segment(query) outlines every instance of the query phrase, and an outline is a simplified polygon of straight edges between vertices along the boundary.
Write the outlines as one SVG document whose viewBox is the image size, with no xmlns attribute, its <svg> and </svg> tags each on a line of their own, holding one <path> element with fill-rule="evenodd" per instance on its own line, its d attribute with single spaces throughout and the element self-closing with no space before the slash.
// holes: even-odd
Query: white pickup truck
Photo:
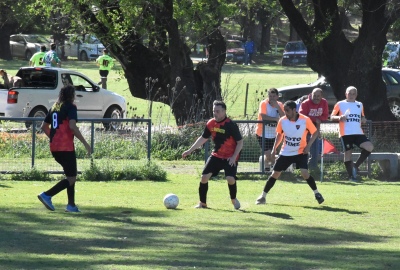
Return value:
<svg viewBox="0 0 400 270">
<path fill-rule="evenodd" d="M 7 89 L 0 89 L 0 117 L 11 117 L 15 118 L 22 117 L 37 117 L 44 118 L 57 99 L 61 88 L 66 85 L 74 85 L 76 92 L 75 103 L 78 109 L 78 118 L 113 118 L 117 119 L 126 117 L 126 100 L 122 96 L 102 88 L 84 75 L 78 72 L 71 70 L 59 68 L 41 67 L 24 67 L 19 69 L 16 75 L 22 79 L 23 83 L 22 87 Z M 104 122 L 105 129 L 116 129 L 119 123 L 115 122 Z M 30 123 L 25 123 L 29 127 Z"/>
</svg>

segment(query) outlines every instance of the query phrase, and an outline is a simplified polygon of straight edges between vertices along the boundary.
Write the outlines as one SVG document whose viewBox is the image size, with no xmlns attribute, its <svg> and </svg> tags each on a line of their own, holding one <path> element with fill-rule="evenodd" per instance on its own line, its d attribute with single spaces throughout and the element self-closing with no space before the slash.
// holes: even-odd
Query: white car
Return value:
<svg viewBox="0 0 400 270">
<path fill-rule="evenodd" d="M 35 67 L 24 67 L 19 70 L 17 74 L 23 81 L 23 87 L 0 90 L 0 116 L 16 118 L 25 117 L 37 117 L 44 118 L 57 99 L 61 88 L 66 85 L 71 85 L 75 87 L 76 94 L 75 103 L 77 105 L 79 118 L 113 118 L 117 119 L 126 117 L 126 102 L 125 98 L 111 91 L 102 88 L 86 76 L 76 71 L 66 69 L 45 67 L 41 68 Z M 119 127 L 120 122 L 104 122 L 105 129 L 115 129 Z M 31 123 L 27 123 L 28 128 Z"/>
<path fill-rule="evenodd" d="M 64 48 L 64 57 L 75 57 L 79 60 L 84 61 L 94 60 L 98 58 L 102 54 L 105 47 L 95 36 L 91 35 L 83 35 L 85 36 L 77 35 L 67 34 L 64 46 L 60 46 L 58 49 L 58 54 L 60 58 L 62 55 L 62 48 Z"/>
</svg>

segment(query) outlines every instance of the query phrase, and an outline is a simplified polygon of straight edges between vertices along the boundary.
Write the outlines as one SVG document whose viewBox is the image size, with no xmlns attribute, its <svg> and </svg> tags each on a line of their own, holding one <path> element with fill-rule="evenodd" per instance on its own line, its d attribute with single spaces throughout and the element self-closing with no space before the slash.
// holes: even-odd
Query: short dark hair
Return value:
<svg viewBox="0 0 400 270">
<path fill-rule="evenodd" d="M 57 44 L 53 43 L 51 45 L 51 50 L 55 50 L 56 49 L 56 45 Z"/>
<path fill-rule="evenodd" d="M 278 95 L 279 93 L 277 89 L 275 88 L 270 88 L 267 92 L 268 94 L 272 93 L 270 94 L 274 94 Z"/>
<path fill-rule="evenodd" d="M 296 108 L 296 104 L 295 101 L 291 100 L 289 100 L 284 103 L 285 108 L 286 106 L 292 109 L 295 109 Z"/>
<path fill-rule="evenodd" d="M 46 51 L 46 47 L 47 46 L 43 45 L 41 47 L 41 52 L 45 52 Z"/>
<path fill-rule="evenodd" d="M 108 50 L 106 49 L 103 50 L 104 53 L 108 53 Z"/>
<path fill-rule="evenodd" d="M 225 111 L 226 109 L 226 105 L 223 101 L 217 100 L 216 99 L 213 103 L 214 106 L 221 106 Z"/>
</svg>

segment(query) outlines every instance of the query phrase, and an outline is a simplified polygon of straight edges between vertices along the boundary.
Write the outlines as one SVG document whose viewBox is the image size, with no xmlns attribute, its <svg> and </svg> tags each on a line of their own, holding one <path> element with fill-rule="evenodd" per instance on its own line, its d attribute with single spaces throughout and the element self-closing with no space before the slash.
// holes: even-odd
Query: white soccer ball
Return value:
<svg viewBox="0 0 400 270">
<path fill-rule="evenodd" d="M 168 194 L 164 197 L 163 202 L 166 208 L 169 209 L 174 209 L 178 206 L 179 202 L 179 199 L 177 195 L 171 193 L 169 194 Z"/>
</svg>

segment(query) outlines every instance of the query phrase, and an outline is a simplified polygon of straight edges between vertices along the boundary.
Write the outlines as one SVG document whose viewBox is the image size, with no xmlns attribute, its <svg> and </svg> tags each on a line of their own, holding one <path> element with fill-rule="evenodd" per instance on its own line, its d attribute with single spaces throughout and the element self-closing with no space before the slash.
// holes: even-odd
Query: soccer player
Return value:
<svg viewBox="0 0 400 270">
<path fill-rule="evenodd" d="M 199 187 L 199 193 L 200 201 L 194 208 L 207 208 L 207 202 L 208 182 L 211 177 L 217 175 L 223 168 L 228 185 L 231 201 L 235 209 L 240 209 L 240 203 L 236 197 L 237 193 L 236 177 L 239 155 L 243 145 L 243 140 L 237 124 L 227 117 L 226 112 L 226 106 L 224 102 L 215 100 L 213 104 L 213 110 L 214 118 L 210 119 L 207 123 L 202 134 L 189 149 L 182 154 L 182 158 L 186 157 L 205 143 L 211 137 L 214 142 L 215 146 L 210 156 L 207 161 L 203 170 Z"/>
<path fill-rule="evenodd" d="M 42 202 L 47 209 L 54 211 L 55 209 L 52 203 L 52 197 L 67 188 L 68 203 L 65 212 L 80 212 L 78 208 L 75 204 L 75 185 L 77 173 L 77 165 L 74 142 L 74 137 L 77 137 L 84 145 L 89 156 L 91 153 L 91 147 L 84 138 L 76 125 L 77 119 L 77 106 L 73 103 L 75 98 L 75 90 L 73 86 L 69 85 L 61 88 L 57 102 L 53 105 L 42 124 L 42 129 L 49 138 L 50 140 L 50 151 L 55 159 L 63 168 L 66 178 L 59 182 L 50 189 L 38 195 L 38 199 Z"/>
<path fill-rule="evenodd" d="M 31 58 L 29 62 L 29 66 L 37 67 L 44 66 L 45 66 L 44 59 L 44 57 L 46 53 L 46 46 L 42 45 L 41 47 L 41 51 L 40 52 L 36 52 Z"/>
<path fill-rule="evenodd" d="M 45 53 L 44 58 L 45 66 L 48 67 L 61 67 L 61 61 L 58 57 L 58 56 L 56 52 L 56 45 L 57 44 L 53 43 L 51 45 L 51 50 Z"/>
<path fill-rule="evenodd" d="M 96 62 L 99 67 L 99 71 L 101 79 L 101 82 L 98 84 L 102 84 L 102 88 L 105 89 L 107 89 L 107 77 L 109 73 L 109 72 L 114 65 L 114 61 L 112 57 L 109 56 L 107 48 L 103 50 L 103 55 L 98 57 L 96 60 Z"/>
<path fill-rule="evenodd" d="M 263 120 L 279 122 L 280 117 L 284 116 L 283 105 L 282 103 L 278 101 L 279 95 L 277 88 L 270 88 L 267 92 L 268 98 L 260 102 L 259 108 L 258 119 L 259 121 Z M 269 166 L 265 166 L 266 170 L 270 170 L 270 166 L 274 164 L 275 160 L 275 155 L 270 154 L 275 141 L 276 131 L 276 123 L 268 123 L 264 128 L 264 134 L 262 134 L 263 128 L 263 123 L 257 123 L 256 133 L 257 139 L 261 148 L 264 139 L 264 147 L 265 165 L 270 164 Z"/>
<path fill-rule="evenodd" d="M 346 90 L 346 99 L 336 103 L 331 114 L 331 121 L 339 121 L 339 135 L 344 151 L 344 162 L 350 181 L 357 182 L 357 176 L 358 168 L 362 162 L 364 162 L 371 153 L 373 149 L 373 145 L 364 134 L 360 124 L 365 123 L 367 120 L 364 115 L 363 104 L 356 100 L 357 94 L 357 89 L 353 86 L 349 86 Z M 353 146 L 355 145 L 361 149 L 361 154 L 354 164 L 351 159 Z"/>
<path fill-rule="evenodd" d="M 313 191 L 316 199 L 319 204 L 324 203 L 324 199 L 318 190 L 314 178 L 308 173 L 308 154 L 312 144 L 318 135 L 316 127 L 312 123 L 311 119 L 301 114 L 297 113 L 296 108 L 296 102 L 289 100 L 284 103 L 284 109 L 285 115 L 278 122 L 276 130 L 277 133 L 275 142 L 272 151 L 274 155 L 278 147 L 283 141 L 283 145 L 280 152 L 279 156 L 274 165 L 272 173 L 268 179 L 262 193 L 256 200 L 256 204 L 266 204 L 266 194 L 270 191 L 281 174 L 281 172 L 287 169 L 291 164 L 296 163 L 296 165 L 300 170 L 302 176 Z M 307 144 L 307 134 L 311 132 L 311 136 Z"/>
</svg>

